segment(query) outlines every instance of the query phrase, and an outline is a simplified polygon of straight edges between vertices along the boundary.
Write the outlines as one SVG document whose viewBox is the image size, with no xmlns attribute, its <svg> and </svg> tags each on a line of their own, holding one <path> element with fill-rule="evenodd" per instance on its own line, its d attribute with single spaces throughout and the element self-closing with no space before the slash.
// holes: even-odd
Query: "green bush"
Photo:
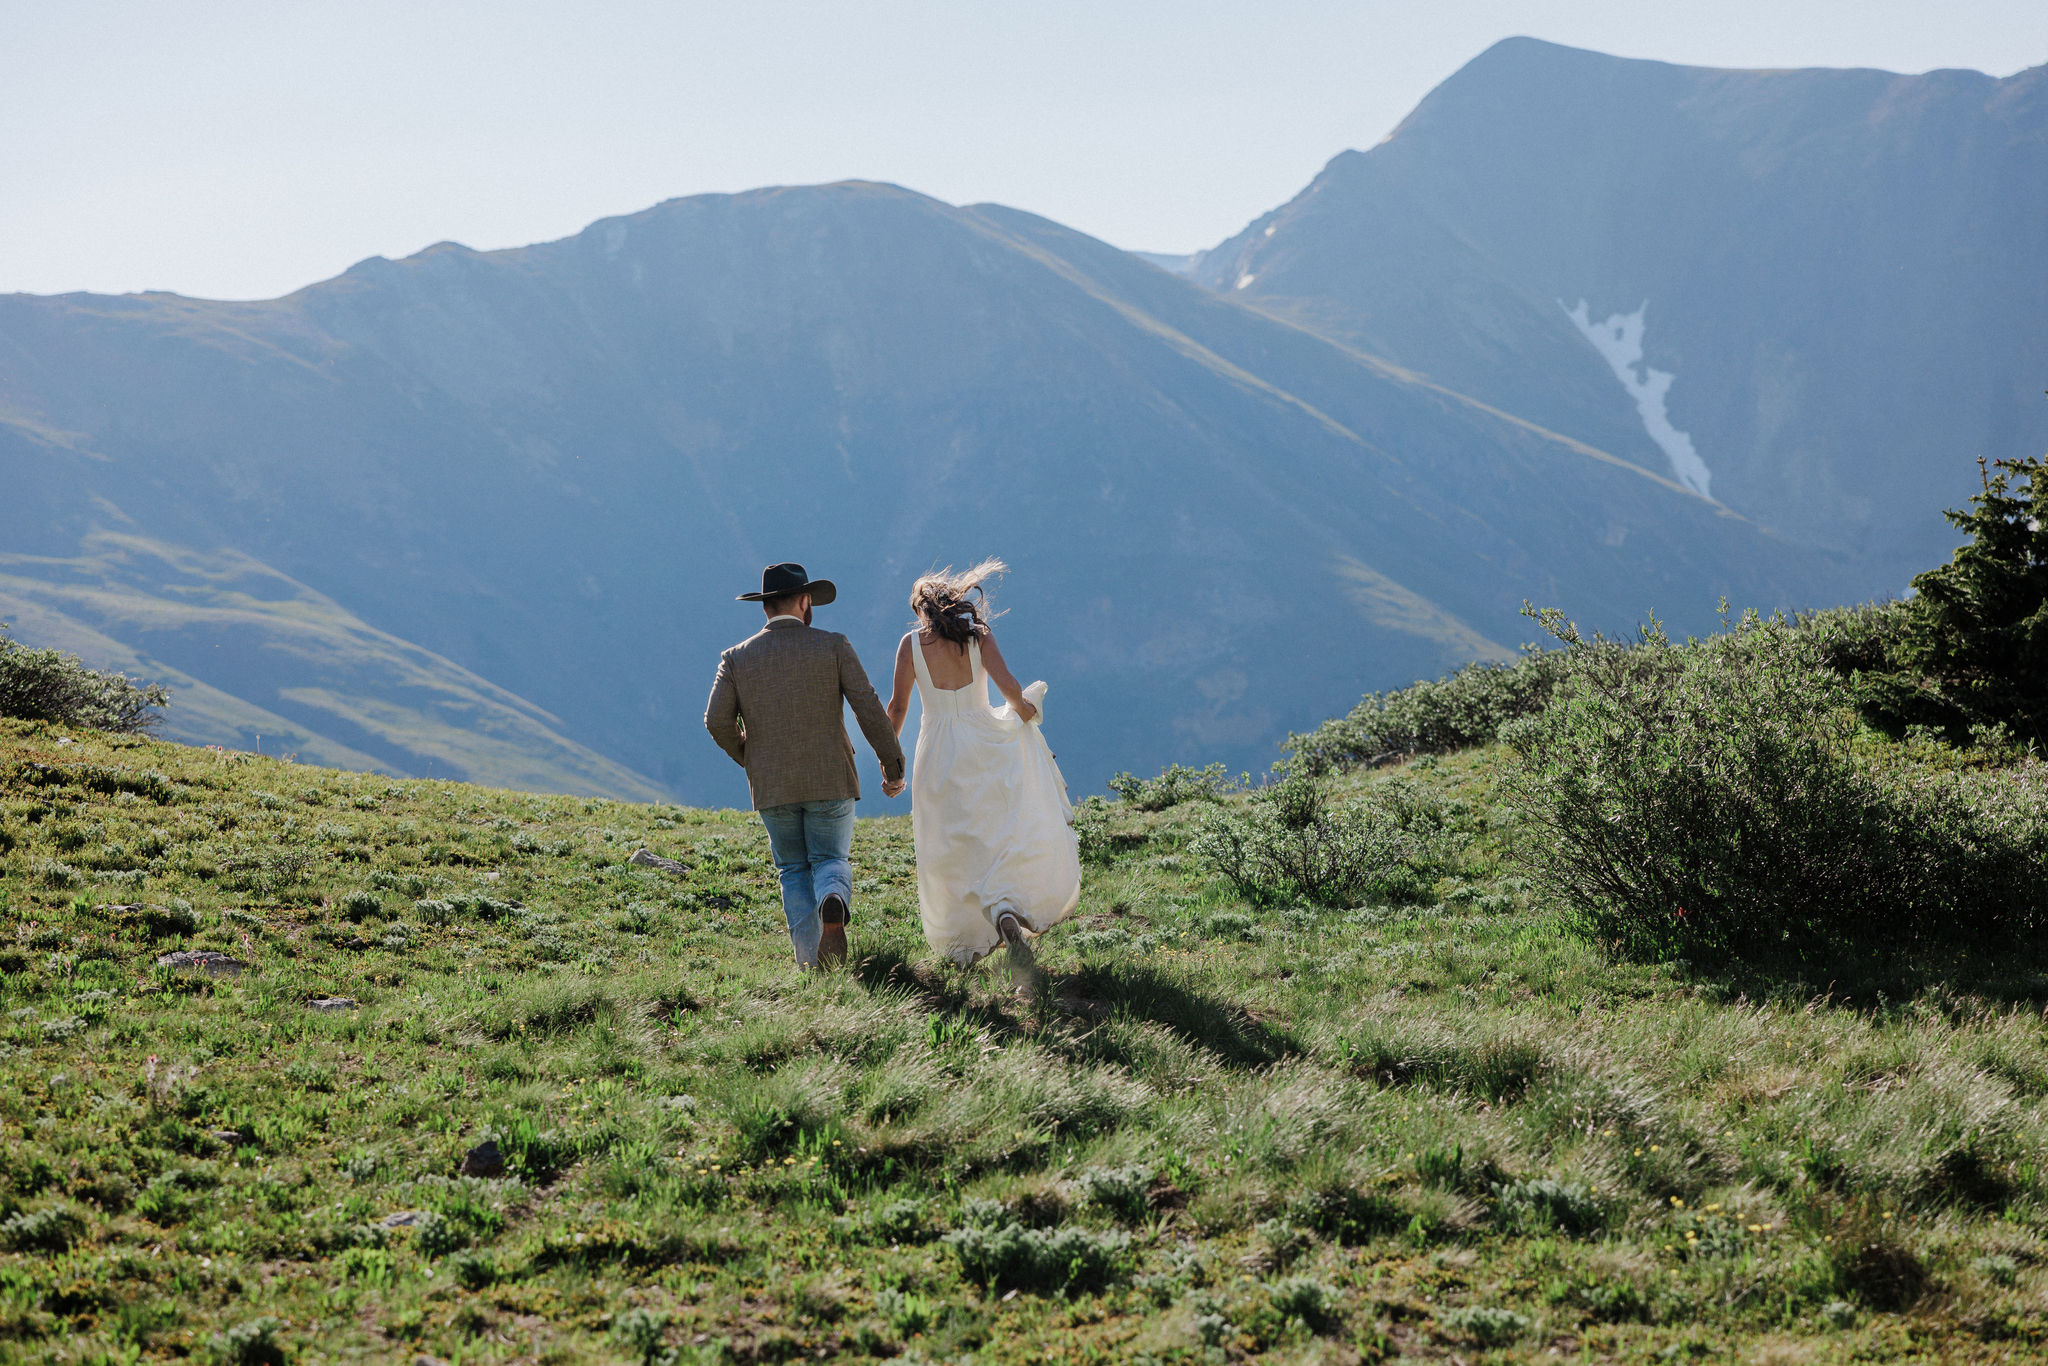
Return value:
<svg viewBox="0 0 2048 1366">
<path fill-rule="evenodd" d="M 1152 1167 L 1140 1163 L 1111 1168 L 1090 1168 L 1082 1172 L 1078 1182 L 1088 1201 L 1127 1223 L 1134 1223 L 1143 1218 L 1149 1209 L 1151 1187 L 1156 1173 Z"/>
<path fill-rule="evenodd" d="M 1256 791 L 1246 803 L 1205 813 L 1191 848 L 1195 855 L 1228 879 L 1245 898 L 1263 903 L 1290 898 L 1325 906 L 1348 907 L 1372 899 L 1411 900 L 1423 889 L 1423 873 L 1439 860 L 1445 826 L 1440 810 L 1403 788 L 1340 804 L 1332 801 L 1327 780 L 1310 765 L 1297 761 L 1276 781 Z"/>
<path fill-rule="evenodd" d="M 924 1242 L 931 1236 L 925 1202 L 919 1199 L 906 1197 L 894 1200 L 872 1211 L 868 1219 L 869 1235 L 874 1242 L 913 1244 Z"/>
<path fill-rule="evenodd" d="M 874 1298 L 876 1311 L 899 1339 L 908 1339 L 936 1327 L 946 1316 L 949 1307 L 944 1301 L 917 1292 L 897 1287 L 883 1286 L 876 1290 Z"/>
<path fill-rule="evenodd" d="M 632 1308 L 616 1316 L 611 1324 L 611 1337 L 629 1359 L 651 1366 L 663 1358 L 664 1341 L 669 1322 L 668 1315 L 643 1308 Z"/>
<path fill-rule="evenodd" d="M 1347 716 L 1326 722 L 1310 733 L 1290 736 L 1285 746 L 1299 763 L 1347 768 L 1420 754 L 1440 753 L 1492 742 L 1506 723 L 1541 709 L 1562 670 L 1558 653 L 1531 651 L 1511 663 L 1473 663 L 1435 681 L 1426 680 L 1402 689 L 1366 694 Z"/>
<path fill-rule="evenodd" d="M 0 1242 L 10 1249 L 21 1251 L 63 1252 L 85 1235 L 84 1219 L 75 1211 L 62 1206 L 51 1206 L 39 1210 L 17 1213 L 0 1223 Z"/>
<path fill-rule="evenodd" d="M 1284 1319 L 1299 1320 L 1313 1330 L 1322 1330 L 1335 1319 L 1338 1296 L 1329 1286 L 1315 1279 L 1297 1276 L 1286 1278 L 1271 1285 L 1268 1292 L 1274 1310 Z"/>
<path fill-rule="evenodd" d="M 1111 1284 L 1128 1270 L 1129 1236 L 1121 1231 L 1099 1233 L 1079 1228 L 1027 1229 L 1013 1219 L 994 1227 L 969 1224 L 948 1234 L 942 1241 L 957 1256 L 963 1275 L 989 1289 L 1002 1287 L 1051 1292 L 1093 1290 Z"/>
<path fill-rule="evenodd" d="M 1109 825 L 1110 802 L 1099 796 L 1089 796 L 1074 806 L 1072 822 L 1077 838 L 1079 856 L 1084 862 L 1107 865 L 1114 857 L 1115 845 Z"/>
<path fill-rule="evenodd" d="M 1524 1315 L 1505 1308 L 1489 1306 L 1472 1306 L 1442 1310 L 1438 1315 L 1439 1322 L 1452 1332 L 1468 1337 L 1480 1345 L 1487 1347 L 1503 1346 L 1526 1334 L 1533 1326 L 1532 1321 Z"/>
<path fill-rule="evenodd" d="M 382 899 L 374 892 L 366 890 L 356 890 L 346 894 L 339 901 L 338 908 L 345 918 L 355 923 L 382 916 L 384 909 Z"/>
<path fill-rule="evenodd" d="M 1215 763 L 1199 770 L 1175 763 L 1154 779 L 1142 780 L 1125 771 L 1109 780 L 1108 787 L 1124 803 L 1140 811 L 1161 811 L 1189 801 L 1214 801 L 1233 789 L 1234 785 L 1222 763 Z"/>
<path fill-rule="evenodd" d="M 1584 1235 L 1598 1230 L 1606 1219 L 1602 1206 L 1589 1187 L 1583 1184 L 1539 1178 L 1496 1185 L 1494 1192 L 1498 1217 L 1504 1225 L 1534 1231 L 1556 1230 L 1574 1235 Z"/>
<path fill-rule="evenodd" d="M 1513 795 L 1529 826 L 1521 849 L 1537 880 L 1560 899 L 1583 930 L 1623 956 L 1825 965 L 1856 954 L 1955 944 L 1960 937 L 2009 943 L 2040 924 L 2048 875 L 2048 781 L 2037 767 L 1998 775 L 1930 771 L 1876 759 L 1860 741 L 1852 694 L 1797 627 L 1751 615 L 1724 633 L 1684 648 L 1674 647 L 1653 627 L 1633 649 L 1583 639 L 1556 613 L 1545 620 L 1567 646 L 1561 678 L 1549 707 L 1510 726 L 1503 736 L 1516 755 Z"/>
<path fill-rule="evenodd" d="M 285 1355 L 275 1336 L 286 1326 L 276 1318 L 264 1316 L 239 1323 L 212 1337 L 208 1343 L 212 1359 L 223 1366 L 283 1366 Z"/>
<path fill-rule="evenodd" d="M 166 705 L 170 694 L 164 686 L 138 682 L 120 674 L 88 670 L 76 656 L 52 649 L 29 649 L 10 638 L 6 623 L 0 623 L 0 716 L 127 733 L 147 732 L 160 718 L 156 711 Z"/>
</svg>

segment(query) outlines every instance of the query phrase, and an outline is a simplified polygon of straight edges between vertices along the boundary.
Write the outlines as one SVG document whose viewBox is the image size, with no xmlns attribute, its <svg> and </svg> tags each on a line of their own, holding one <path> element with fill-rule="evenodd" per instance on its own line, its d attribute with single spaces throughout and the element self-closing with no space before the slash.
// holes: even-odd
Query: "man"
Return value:
<svg viewBox="0 0 2048 1366">
<path fill-rule="evenodd" d="M 852 705 L 857 721 L 883 767 L 885 796 L 903 791 L 904 755 L 884 708 L 847 637 L 811 628 L 812 608 L 833 603 L 837 589 L 830 580 L 809 580 L 803 565 L 782 562 L 764 569 L 761 591 L 738 595 L 737 600 L 761 602 L 767 619 L 763 630 L 722 654 L 704 719 L 711 736 L 747 773 L 753 805 L 764 823 L 779 876 L 786 920 L 799 968 L 836 965 L 846 958 L 851 886 L 850 847 L 859 788 L 854 751 L 842 722 L 842 700 Z"/>
</svg>

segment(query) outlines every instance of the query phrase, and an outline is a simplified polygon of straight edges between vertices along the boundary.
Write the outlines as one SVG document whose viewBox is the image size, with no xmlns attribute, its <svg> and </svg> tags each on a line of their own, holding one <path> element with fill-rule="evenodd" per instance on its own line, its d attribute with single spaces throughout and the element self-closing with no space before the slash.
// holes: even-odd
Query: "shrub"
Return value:
<svg viewBox="0 0 2048 1366">
<path fill-rule="evenodd" d="M 649 1366 L 662 1359 L 665 1335 L 669 1322 L 667 1315 L 643 1308 L 634 1308 L 617 1315 L 611 1324 L 611 1338 L 630 1358 Z"/>
<path fill-rule="evenodd" d="M 267 1316 L 244 1321 L 213 1336 L 208 1344 L 212 1358 L 223 1366 L 282 1366 L 285 1358 L 282 1348 L 276 1341 L 276 1335 L 285 1325 L 278 1320 Z"/>
<path fill-rule="evenodd" d="M 63 888 L 75 885 L 80 879 L 77 870 L 71 866 L 55 859 L 45 858 L 37 862 L 34 869 L 35 876 L 47 885 L 54 888 Z"/>
<path fill-rule="evenodd" d="M 913 1198 L 902 1198 L 890 1202 L 873 1211 L 868 1220 L 870 1235 L 877 1242 L 914 1244 L 926 1241 L 931 1235 L 924 1201 Z"/>
<path fill-rule="evenodd" d="M 173 898 L 164 904 L 144 906 L 136 914 L 136 919 L 147 934 L 154 938 L 165 938 L 193 934 L 200 928 L 201 917 L 189 902 L 181 898 Z"/>
<path fill-rule="evenodd" d="M 414 1247 L 420 1255 L 430 1258 L 437 1258 L 464 1248 L 468 1242 L 466 1234 L 456 1223 L 436 1212 L 425 1212 L 413 1227 Z"/>
<path fill-rule="evenodd" d="M 2020 1265 L 2012 1256 L 2004 1254 L 1990 1254 L 1974 1258 L 1970 1264 L 1972 1269 L 1997 1286 L 2010 1287 L 2017 1283 Z"/>
<path fill-rule="evenodd" d="M 1420 682 L 1403 689 L 1366 694 L 1347 716 L 1326 722 L 1311 733 L 1291 736 L 1284 745 L 1298 763 L 1346 768 L 1424 753 L 1440 753 L 1492 742 L 1506 723 L 1542 709 L 1560 673 L 1562 661 L 1556 653 L 1531 651 L 1512 663 L 1473 663 L 1437 680 Z"/>
<path fill-rule="evenodd" d="M 939 1324 L 946 1316 L 948 1307 L 943 1301 L 917 1292 L 895 1287 L 884 1286 L 876 1290 L 874 1298 L 876 1311 L 899 1339 L 907 1339 L 925 1332 Z"/>
<path fill-rule="evenodd" d="M 447 1260 L 446 1267 L 457 1283 L 472 1291 L 486 1289 L 497 1281 L 498 1273 L 495 1263 L 487 1254 L 472 1252 L 458 1252 Z"/>
<path fill-rule="evenodd" d="M 1374 796 L 1342 804 L 1332 803 L 1325 778 L 1309 765 L 1298 762 L 1240 806 L 1205 813 L 1191 850 L 1225 877 L 1249 900 L 1268 902 L 1288 897 L 1326 906 L 1350 906 L 1372 897 L 1401 900 L 1414 895 L 1422 882 L 1417 868 L 1435 860 L 1441 825 L 1425 806 L 1408 797 Z"/>
<path fill-rule="evenodd" d="M 1155 1173 L 1153 1168 L 1139 1163 L 1112 1168 L 1089 1168 L 1080 1175 L 1079 1184 L 1087 1199 L 1124 1222 L 1135 1222 L 1144 1217 L 1149 1207 L 1150 1190 Z"/>
<path fill-rule="evenodd" d="M 157 710 L 168 704 L 169 692 L 164 686 L 138 682 L 120 674 L 88 670 L 76 656 L 52 649 L 29 649 L 10 638 L 6 623 L 0 623 L 0 716 L 127 733 L 146 732 L 160 720 Z"/>
<path fill-rule="evenodd" d="M 1070 1226 L 1051 1230 L 1027 1229 L 1012 1219 L 997 1227 L 963 1226 L 942 1239 L 958 1258 L 963 1275 L 989 1289 L 1002 1287 L 1053 1292 L 1098 1289 L 1120 1278 L 1127 1271 L 1129 1236 L 1121 1231 L 1098 1233 Z"/>
<path fill-rule="evenodd" d="M 1076 833 L 1079 855 L 1083 861 L 1098 864 L 1107 864 L 1112 860 L 1115 847 L 1109 827 L 1110 804 L 1099 796 L 1089 796 L 1074 807 L 1072 822 Z"/>
<path fill-rule="evenodd" d="M 1142 780 L 1125 771 L 1110 779 L 1108 785 L 1111 791 L 1126 804 L 1140 811 L 1161 811 L 1189 801 L 1214 801 L 1234 787 L 1223 764 L 1215 763 L 1199 770 L 1175 763 L 1154 779 Z"/>
<path fill-rule="evenodd" d="M 1287 1207 L 1286 1216 L 1293 1223 L 1348 1245 L 1360 1244 L 1374 1236 L 1405 1228 L 1412 1218 L 1391 1196 L 1379 1193 L 1365 1193 L 1343 1183 L 1331 1183 L 1309 1188 L 1297 1194 Z"/>
<path fill-rule="evenodd" d="M 39 1210 L 17 1213 L 0 1223 L 0 1243 L 13 1250 L 26 1251 L 63 1252 L 85 1235 L 84 1219 L 75 1211 L 62 1206 L 51 1206 Z"/>
<path fill-rule="evenodd" d="M 381 916 L 383 912 L 383 901 L 374 891 L 359 890 L 348 893 L 341 898 L 338 908 L 344 917 L 353 922 L 360 922 Z"/>
<path fill-rule="evenodd" d="M 1488 1306 L 1471 1306 L 1440 1311 L 1438 1321 L 1451 1331 L 1468 1337 L 1480 1345 L 1489 1347 L 1505 1345 L 1526 1334 L 1533 1325 L 1530 1319 L 1512 1310 Z"/>
<path fill-rule="evenodd" d="M 1283 1269 L 1290 1265 L 1314 1245 L 1313 1236 L 1285 1217 L 1263 1220 L 1255 1226 L 1254 1234 L 1264 1250 L 1265 1260 L 1273 1267 Z"/>
<path fill-rule="evenodd" d="M 1541 1178 L 1496 1185 L 1494 1190 L 1499 1218 L 1503 1224 L 1533 1231 L 1557 1230 L 1574 1235 L 1582 1235 L 1596 1231 L 1604 1222 L 1604 1211 L 1590 1188 L 1583 1184 Z"/>
<path fill-rule="evenodd" d="M 1567 646 L 1563 676 L 1547 709 L 1513 724 L 1503 736 L 1514 751 L 1513 796 L 1531 823 L 1521 851 L 1539 881 L 1565 904 L 1581 929 L 1624 956 L 1821 964 L 1862 950 L 1953 942 L 1958 933 L 2005 942 L 2031 931 L 2042 913 L 2038 889 L 2048 877 L 2048 787 L 2038 769 L 2016 774 L 1909 773 L 1861 754 L 1850 693 L 1791 625 L 1749 616 L 1725 633 L 1681 650 L 1653 627 L 1634 649 L 1583 639 L 1555 612 L 1544 619 Z"/>
<path fill-rule="evenodd" d="M 1284 1319 L 1299 1320 L 1315 1331 L 1322 1329 L 1333 1320 L 1338 1297 L 1328 1285 L 1308 1277 L 1288 1277 L 1268 1287 L 1273 1309 Z"/>
</svg>

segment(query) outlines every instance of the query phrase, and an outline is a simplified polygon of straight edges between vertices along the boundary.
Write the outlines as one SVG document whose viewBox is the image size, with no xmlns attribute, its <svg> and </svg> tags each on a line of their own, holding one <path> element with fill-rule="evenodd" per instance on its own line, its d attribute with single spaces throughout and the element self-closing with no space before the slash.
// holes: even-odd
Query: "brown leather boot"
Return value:
<svg viewBox="0 0 2048 1366">
<path fill-rule="evenodd" d="M 848 954 L 846 926 L 850 919 L 850 911 L 844 899 L 836 894 L 830 894 L 820 903 L 819 912 L 822 928 L 819 948 L 818 961 L 821 968 L 833 968 L 842 965 Z"/>
</svg>

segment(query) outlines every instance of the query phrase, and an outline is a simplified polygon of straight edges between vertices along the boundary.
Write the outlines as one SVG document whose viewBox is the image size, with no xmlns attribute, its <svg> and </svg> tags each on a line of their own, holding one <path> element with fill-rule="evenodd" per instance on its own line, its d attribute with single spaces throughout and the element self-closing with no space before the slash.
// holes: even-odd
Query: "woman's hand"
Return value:
<svg viewBox="0 0 2048 1366">
<path fill-rule="evenodd" d="M 906 779 L 897 779 L 895 780 L 885 780 L 882 785 L 883 795 L 888 798 L 894 798 L 900 795 L 906 788 Z"/>
<path fill-rule="evenodd" d="M 1021 699 L 1013 705 L 1013 709 L 1022 721 L 1028 723 L 1036 719 L 1039 713 L 1037 708 L 1030 701 Z"/>
</svg>

